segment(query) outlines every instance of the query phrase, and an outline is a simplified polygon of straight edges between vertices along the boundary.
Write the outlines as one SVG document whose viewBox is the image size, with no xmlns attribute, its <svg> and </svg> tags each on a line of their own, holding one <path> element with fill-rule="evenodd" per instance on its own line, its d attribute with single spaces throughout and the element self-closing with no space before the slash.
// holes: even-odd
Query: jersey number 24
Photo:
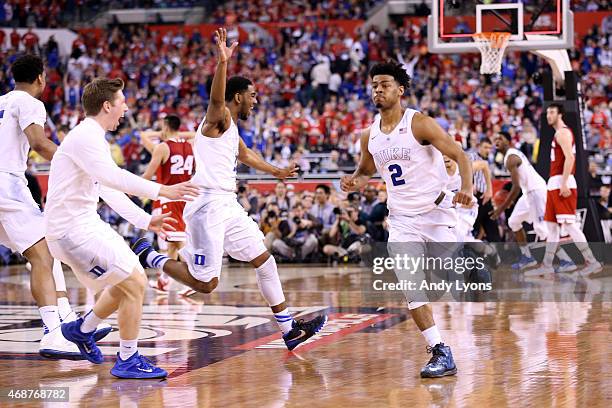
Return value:
<svg viewBox="0 0 612 408">
<path fill-rule="evenodd" d="M 193 165 L 194 157 L 191 155 L 189 155 L 184 158 L 180 155 L 174 155 L 170 157 L 171 164 L 171 168 L 170 173 L 176 175 L 181 175 L 185 174 L 192 175 L 193 171 Z"/>
</svg>

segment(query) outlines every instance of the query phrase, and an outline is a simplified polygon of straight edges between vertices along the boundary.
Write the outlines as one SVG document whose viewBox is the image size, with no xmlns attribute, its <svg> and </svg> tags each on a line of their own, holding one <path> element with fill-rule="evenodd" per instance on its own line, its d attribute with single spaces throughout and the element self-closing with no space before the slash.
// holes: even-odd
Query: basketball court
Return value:
<svg viewBox="0 0 612 408">
<path fill-rule="evenodd" d="M 417 373 L 428 358 L 422 338 L 402 300 L 382 302 L 374 301 L 363 294 L 363 267 L 281 266 L 279 271 L 289 304 L 298 319 L 325 311 L 331 320 L 319 335 L 293 352 L 287 352 L 268 307 L 263 304 L 251 267 L 226 266 L 218 290 L 210 295 L 196 295 L 186 300 L 174 293 L 159 296 L 151 290 L 146 295 L 139 351 L 169 371 L 168 380 L 117 380 L 108 373 L 120 338 L 115 330 L 99 344 L 108 362 L 98 366 L 85 361 L 47 360 L 37 356 L 41 321 L 30 299 L 27 270 L 18 266 L 0 269 L 2 297 L 6 300 L 0 309 L 0 368 L 5 374 L 0 381 L 0 388 L 32 388 L 69 387 L 70 402 L 48 402 L 43 406 L 102 406 L 295 407 L 472 406 L 606 407 L 612 397 L 612 375 L 605 368 L 612 362 L 609 338 L 612 307 L 609 294 L 612 281 L 608 268 L 594 290 L 574 281 L 555 282 L 556 292 L 574 294 L 573 301 L 435 302 L 432 306 L 443 335 L 452 346 L 459 375 L 440 379 L 421 379 Z M 75 303 L 86 304 L 92 301 L 71 273 L 66 272 L 69 297 Z M 547 288 L 552 283 L 541 281 L 525 285 Z M 15 405 L 10 406 L 42 406 L 32 402 Z M 591 300 L 577 302 L 586 295 Z M 115 318 L 108 321 L 116 328 Z"/>
</svg>

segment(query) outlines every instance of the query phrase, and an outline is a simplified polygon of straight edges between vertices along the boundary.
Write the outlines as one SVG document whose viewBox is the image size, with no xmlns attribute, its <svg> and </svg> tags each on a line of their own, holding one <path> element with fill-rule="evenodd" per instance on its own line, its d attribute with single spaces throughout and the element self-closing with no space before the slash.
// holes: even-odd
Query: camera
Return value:
<svg viewBox="0 0 612 408">
<path fill-rule="evenodd" d="M 341 210 L 339 207 L 335 207 L 333 210 L 333 214 L 338 215 L 340 215 L 342 211 Z"/>
<path fill-rule="evenodd" d="M 296 216 L 294 217 L 293 218 L 293 222 L 298 225 L 302 222 L 301 221 L 300 217 Z"/>
<path fill-rule="evenodd" d="M 240 194 L 244 194 L 246 191 L 246 187 L 244 186 L 239 186 L 237 191 L 239 195 Z"/>
</svg>

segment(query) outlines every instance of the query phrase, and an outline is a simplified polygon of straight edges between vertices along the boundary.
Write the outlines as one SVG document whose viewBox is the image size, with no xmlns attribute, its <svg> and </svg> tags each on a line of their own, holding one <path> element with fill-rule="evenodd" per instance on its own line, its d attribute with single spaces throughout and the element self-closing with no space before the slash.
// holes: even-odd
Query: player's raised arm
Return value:
<svg viewBox="0 0 612 408">
<path fill-rule="evenodd" d="M 227 48 L 227 32 L 225 28 L 220 28 L 215 32 L 218 57 L 217 67 L 213 78 L 210 97 L 210 100 L 206 114 L 206 123 L 210 125 L 216 125 L 220 131 L 225 131 L 229 126 L 229 113 L 226 108 L 225 101 L 225 94 L 227 75 L 227 65 L 238 43 L 234 41 L 231 46 Z"/>
<path fill-rule="evenodd" d="M 461 190 L 454 195 L 453 202 L 465 205 L 471 205 L 473 198 L 473 187 L 472 183 L 473 175 L 470 161 L 466 155 L 458 145 L 446 133 L 433 118 L 419 113 L 414 115 L 412 122 L 412 131 L 418 141 L 430 143 L 444 155 L 457 163 L 461 180 Z"/>
<path fill-rule="evenodd" d="M 283 179 L 291 177 L 296 177 L 297 173 L 297 167 L 294 162 L 285 168 L 278 168 L 268 163 L 264 160 L 256 153 L 251 149 L 249 149 L 241 138 L 239 140 L 239 149 L 238 160 L 250 167 L 272 175 L 280 179 Z"/>
<path fill-rule="evenodd" d="M 370 126 L 368 128 L 362 131 L 360 137 L 361 150 L 360 157 L 360 161 L 357 168 L 353 174 L 349 176 L 343 176 L 341 179 L 341 189 L 346 192 L 353 191 L 358 191 L 366 185 L 369 180 L 376 172 L 376 168 L 374 160 L 368 148 L 368 144 L 370 133 Z"/>
<path fill-rule="evenodd" d="M 161 139 L 161 131 L 143 131 L 139 133 L 140 135 L 141 143 L 146 150 L 152 155 L 157 145 L 153 140 L 154 138 Z"/>
</svg>

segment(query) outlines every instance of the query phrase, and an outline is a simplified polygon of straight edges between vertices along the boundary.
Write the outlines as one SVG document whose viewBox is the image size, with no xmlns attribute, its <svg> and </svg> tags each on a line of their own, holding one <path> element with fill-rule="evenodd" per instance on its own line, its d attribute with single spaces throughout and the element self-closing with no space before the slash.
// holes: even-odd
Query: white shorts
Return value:
<svg viewBox="0 0 612 408">
<path fill-rule="evenodd" d="M 534 230 L 540 239 L 545 240 L 547 235 L 547 229 L 544 222 L 544 218 L 546 203 L 547 192 L 544 188 L 540 190 L 534 190 L 522 195 L 517 202 L 511 215 L 508 220 L 508 225 L 512 231 L 519 231 L 522 227 L 522 223 L 525 222 L 533 225 Z"/>
<path fill-rule="evenodd" d="M 45 231 L 43 215 L 38 205 L 33 199 L 25 178 L 15 174 L 0 172 L 0 244 L 5 246 L 14 251 L 22 253 L 44 238 Z"/>
<path fill-rule="evenodd" d="M 455 229 L 456 233 L 457 241 L 462 242 L 472 242 L 474 239 L 472 232 L 478 213 L 478 205 L 474 205 L 472 208 L 459 207 L 456 209 L 457 215 L 457 225 Z"/>
<path fill-rule="evenodd" d="M 82 227 L 71 232 L 59 239 L 48 239 L 47 242 L 52 256 L 70 266 L 81 283 L 89 289 L 98 292 L 106 287 L 118 284 L 131 275 L 135 268 L 140 267 L 138 257 L 134 254 L 121 236 L 106 223 L 101 220 L 90 227 Z"/>
<path fill-rule="evenodd" d="M 257 224 L 247 213 L 237 201 L 235 195 L 212 195 L 208 194 L 200 197 L 197 201 L 187 203 L 184 214 L 186 225 L 187 240 L 186 245 L 179 253 L 186 262 L 193 277 L 203 282 L 208 282 L 212 279 L 220 276 L 224 251 L 228 253 L 232 258 L 245 262 L 249 262 L 268 250 L 263 243 L 264 237 Z"/>
<path fill-rule="evenodd" d="M 430 211 L 423 214 L 412 216 L 390 214 L 388 219 L 389 229 L 389 242 L 456 242 L 457 240 L 455 229 L 457 222 L 457 215 L 455 209 L 449 208 L 436 207 Z"/>
</svg>

